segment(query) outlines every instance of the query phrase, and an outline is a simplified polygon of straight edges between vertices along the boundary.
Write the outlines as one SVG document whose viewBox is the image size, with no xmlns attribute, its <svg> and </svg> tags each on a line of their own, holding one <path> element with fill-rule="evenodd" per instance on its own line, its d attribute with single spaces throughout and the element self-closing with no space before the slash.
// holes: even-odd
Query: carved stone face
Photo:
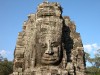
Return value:
<svg viewBox="0 0 100 75">
<path fill-rule="evenodd" d="M 39 37 L 37 39 L 38 41 L 36 42 L 40 44 L 37 46 L 37 53 L 36 57 L 37 55 L 37 60 L 36 60 L 38 64 L 36 64 L 40 66 L 41 64 L 44 65 L 44 64 L 47 65 L 59 64 L 59 62 L 62 57 L 61 58 L 62 53 L 61 44 L 62 28 L 62 24 L 61 23 L 57 23 L 57 24 L 52 22 L 51 20 L 49 23 L 47 19 L 45 22 L 43 21 L 39 31 L 40 31 L 38 34 Z M 39 26 L 39 24 L 36 25 Z"/>
<path fill-rule="evenodd" d="M 52 39 L 52 37 L 50 38 L 51 37 L 44 39 L 46 40 L 43 46 L 41 47 L 44 47 L 45 51 L 42 56 L 41 61 L 42 64 L 48 64 L 46 65 L 52 64 L 54 64 L 58 63 L 61 57 L 61 42 L 57 40 Z M 58 39 L 58 37 L 54 37 L 57 39 Z"/>
</svg>

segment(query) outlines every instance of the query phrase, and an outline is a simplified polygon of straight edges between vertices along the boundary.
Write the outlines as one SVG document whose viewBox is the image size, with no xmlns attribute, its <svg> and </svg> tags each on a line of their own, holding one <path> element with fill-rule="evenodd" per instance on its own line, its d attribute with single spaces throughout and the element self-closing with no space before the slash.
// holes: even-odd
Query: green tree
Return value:
<svg viewBox="0 0 100 75">
<path fill-rule="evenodd" d="M 0 55 L 0 63 L 3 59 L 3 58 L 1 54 Z"/>
<path fill-rule="evenodd" d="M 13 69 L 12 68 L 12 61 L 8 61 L 7 58 L 3 58 L 1 55 L 2 59 L 0 62 L 0 75 L 7 75 L 11 74 Z"/>
<path fill-rule="evenodd" d="M 90 62 L 92 66 L 91 67 L 87 67 L 86 71 L 88 75 L 100 75 L 100 49 L 98 49 L 96 55 L 95 53 L 95 57 L 93 58 L 90 57 L 90 54 L 85 52 L 85 58 L 87 62 L 88 60 L 89 64 Z"/>
<path fill-rule="evenodd" d="M 95 67 L 100 68 L 100 49 L 98 49 L 96 54 L 95 55 Z"/>
</svg>

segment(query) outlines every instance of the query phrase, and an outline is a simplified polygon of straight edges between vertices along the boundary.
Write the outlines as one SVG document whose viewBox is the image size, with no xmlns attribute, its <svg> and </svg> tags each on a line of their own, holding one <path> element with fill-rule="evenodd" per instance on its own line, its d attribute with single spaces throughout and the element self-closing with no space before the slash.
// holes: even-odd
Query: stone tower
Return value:
<svg viewBox="0 0 100 75">
<path fill-rule="evenodd" d="M 62 16 L 62 7 L 56 2 L 49 2 L 45 1 L 39 5 L 35 14 L 32 14 L 28 15 L 28 20 L 24 22 L 22 32 L 19 32 L 15 50 L 14 53 L 14 57 L 13 74 L 11 75 L 85 75 L 85 63 L 84 52 L 82 42 L 80 36 L 80 34 L 76 32 L 76 27 L 74 23 L 72 22 L 68 16 Z"/>
</svg>

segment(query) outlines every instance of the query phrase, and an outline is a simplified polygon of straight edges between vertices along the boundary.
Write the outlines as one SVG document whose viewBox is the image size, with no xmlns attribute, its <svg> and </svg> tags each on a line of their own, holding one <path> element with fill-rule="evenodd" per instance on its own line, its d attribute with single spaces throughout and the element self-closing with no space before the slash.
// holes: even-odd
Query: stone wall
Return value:
<svg viewBox="0 0 100 75">
<path fill-rule="evenodd" d="M 68 16 L 62 16 L 62 8 L 59 3 L 55 2 L 43 2 L 38 6 L 37 11 L 35 14 L 32 14 L 28 15 L 28 20 L 24 22 L 22 32 L 19 32 L 18 38 L 17 40 L 16 47 L 14 53 L 14 57 L 13 74 L 11 75 L 85 75 L 85 62 L 83 46 L 81 39 L 80 34 L 76 32 L 76 25 L 72 22 Z"/>
</svg>

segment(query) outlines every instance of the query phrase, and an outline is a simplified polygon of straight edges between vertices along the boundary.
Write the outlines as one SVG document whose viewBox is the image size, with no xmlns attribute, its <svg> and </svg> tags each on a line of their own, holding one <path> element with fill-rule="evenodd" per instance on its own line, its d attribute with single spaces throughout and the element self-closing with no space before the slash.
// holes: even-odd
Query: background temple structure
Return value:
<svg viewBox="0 0 100 75">
<path fill-rule="evenodd" d="M 28 16 L 28 20 L 24 22 L 22 32 L 19 32 L 15 50 L 14 53 L 14 57 L 13 74 L 11 75 L 85 75 L 85 58 L 84 54 L 83 45 L 81 39 L 80 34 L 76 32 L 76 27 L 74 23 L 72 22 L 68 16 L 62 16 L 62 8 L 59 3 L 55 2 L 49 2 L 45 1 L 39 5 L 35 14 L 29 14 Z"/>
</svg>

